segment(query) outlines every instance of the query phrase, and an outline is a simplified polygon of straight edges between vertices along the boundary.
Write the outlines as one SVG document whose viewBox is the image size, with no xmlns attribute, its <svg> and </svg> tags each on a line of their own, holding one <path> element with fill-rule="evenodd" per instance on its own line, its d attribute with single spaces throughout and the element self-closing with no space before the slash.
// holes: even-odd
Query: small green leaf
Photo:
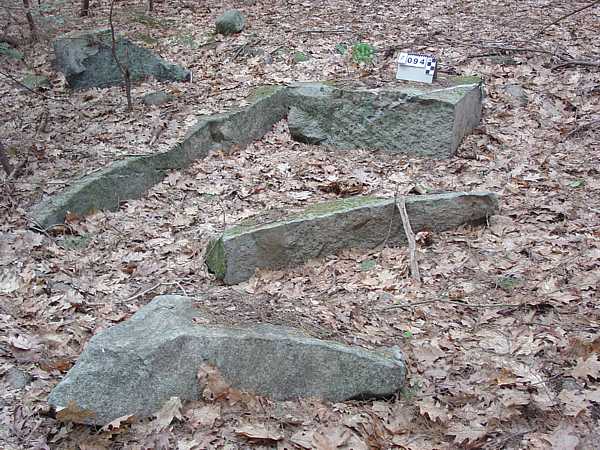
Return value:
<svg viewBox="0 0 600 450">
<path fill-rule="evenodd" d="M 367 43 L 360 42 L 355 44 L 352 48 L 352 59 L 357 63 L 371 63 L 373 59 L 375 51 L 374 47 Z"/>
<path fill-rule="evenodd" d="M 407 338 L 408 339 L 413 337 L 413 334 L 409 331 L 404 331 L 403 334 L 404 338 Z"/>
<path fill-rule="evenodd" d="M 300 63 L 308 61 L 310 59 L 308 55 L 307 56 L 304 52 L 298 51 L 293 54 L 293 59 L 295 63 Z"/>
<path fill-rule="evenodd" d="M 375 260 L 369 259 L 360 263 L 360 270 L 363 271 L 368 271 L 375 267 L 376 265 L 377 264 Z"/>
<path fill-rule="evenodd" d="M 574 181 L 573 181 L 570 183 L 569 184 L 570 187 L 575 188 L 579 188 L 585 186 L 585 180 L 579 179 Z"/>
<path fill-rule="evenodd" d="M 335 45 L 335 49 L 339 54 L 344 55 L 348 50 L 348 46 L 347 44 L 342 42 Z"/>
</svg>

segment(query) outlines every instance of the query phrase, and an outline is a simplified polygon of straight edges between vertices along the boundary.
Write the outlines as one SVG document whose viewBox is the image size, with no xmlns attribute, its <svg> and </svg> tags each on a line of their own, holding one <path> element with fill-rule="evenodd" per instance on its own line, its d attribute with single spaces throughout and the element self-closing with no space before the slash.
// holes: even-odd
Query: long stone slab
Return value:
<svg viewBox="0 0 600 450">
<path fill-rule="evenodd" d="M 205 260 L 210 271 L 227 284 L 235 284 L 246 280 L 254 274 L 256 269 L 278 269 L 301 264 L 312 258 L 328 255 L 347 248 L 374 248 L 386 241 L 390 245 L 406 244 L 406 238 L 394 199 L 367 197 L 353 197 L 314 205 L 285 219 L 273 222 L 261 223 L 260 218 L 240 224 L 224 232 L 221 237 L 210 242 L 207 249 Z M 406 208 L 414 232 L 429 230 L 437 232 L 451 229 L 464 224 L 481 224 L 498 209 L 497 197 L 491 193 L 467 193 L 459 192 L 407 197 Z"/>
<path fill-rule="evenodd" d="M 42 201 L 33 208 L 30 214 L 34 227 L 44 229 L 63 223 L 67 212 L 84 215 L 97 210 L 115 210 L 123 200 L 141 198 L 152 186 L 161 181 L 169 170 L 186 168 L 192 163 L 207 156 L 209 152 L 217 150 L 229 150 L 235 146 L 244 146 L 266 134 L 274 124 L 285 117 L 288 111 L 285 87 L 266 87 L 258 90 L 247 100 L 249 104 L 245 107 L 232 110 L 226 113 L 206 116 L 201 116 L 197 122 L 182 141 L 167 152 L 145 157 L 135 157 L 115 162 L 107 167 L 73 182 L 59 194 Z"/>
<path fill-rule="evenodd" d="M 218 368 L 225 381 L 235 388 L 270 397 L 275 400 L 287 400 L 302 397 L 316 397 L 333 401 L 391 396 L 403 387 L 406 374 L 404 359 L 398 348 L 372 351 L 313 338 L 292 329 L 273 326 L 236 327 L 200 326 L 192 321 L 199 313 L 192 307 L 192 299 L 179 296 L 159 296 L 142 308 L 128 320 L 97 334 L 91 339 L 75 365 L 52 391 L 47 401 L 57 409 L 72 405 L 92 413 L 84 422 L 102 425 L 125 415 L 147 416 L 159 410 L 163 403 L 173 396 L 186 400 L 198 400 L 201 394 L 197 373 L 202 364 L 208 363 Z"/>
<path fill-rule="evenodd" d="M 481 80 L 475 77 L 447 78 L 443 85 L 431 85 L 403 84 L 374 89 L 357 86 L 346 86 L 333 83 L 298 83 L 289 88 L 291 109 L 288 118 L 289 130 L 293 139 L 310 144 L 326 145 L 343 149 L 378 149 L 396 153 L 437 158 L 445 158 L 453 156 L 463 137 L 478 125 L 481 117 L 482 99 Z"/>
</svg>

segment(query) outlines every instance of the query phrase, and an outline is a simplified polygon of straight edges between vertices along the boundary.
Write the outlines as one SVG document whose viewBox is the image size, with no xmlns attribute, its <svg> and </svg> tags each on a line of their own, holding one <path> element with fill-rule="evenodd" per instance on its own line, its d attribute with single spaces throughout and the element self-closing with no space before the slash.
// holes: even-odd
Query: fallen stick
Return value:
<svg viewBox="0 0 600 450">
<path fill-rule="evenodd" d="M 538 36 L 544 32 L 544 31 L 563 20 L 572 16 L 578 13 L 594 6 L 600 4 L 600 0 L 596 0 L 591 2 L 576 10 L 562 16 L 550 23 L 541 28 L 534 36 L 534 37 Z"/>
<path fill-rule="evenodd" d="M 421 281 L 417 258 L 415 236 L 412 230 L 406 208 L 406 204 L 405 197 L 402 195 L 396 199 L 396 204 L 399 211 L 403 226 L 407 239 L 409 247 L 409 255 L 411 275 L 414 280 L 420 283 Z"/>
</svg>

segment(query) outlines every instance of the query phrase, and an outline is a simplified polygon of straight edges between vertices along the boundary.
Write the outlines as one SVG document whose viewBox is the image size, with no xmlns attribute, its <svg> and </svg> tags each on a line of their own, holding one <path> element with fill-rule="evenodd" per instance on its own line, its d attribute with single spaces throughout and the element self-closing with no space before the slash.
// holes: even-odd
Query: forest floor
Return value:
<svg viewBox="0 0 600 450">
<path fill-rule="evenodd" d="M 598 65 L 564 64 L 570 61 L 600 61 L 600 5 L 544 27 L 587 2 L 541 1 L 302 1 L 190 2 L 166 0 L 146 15 L 143 3 L 116 2 L 115 28 L 194 72 L 192 83 L 163 84 L 149 81 L 134 86 L 135 111 L 128 113 L 121 88 L 71 92 L 52 66 L 51 38 L 61 32 L 107 25 L 108 5 L 92 2 L 93 17 L 82 19 L 65 3 L 48 3 L 39 25 L 45 35 L 40 44 L 22 43 L 23 62 L 0 57 L 2 72 L 18 79 L 30 72 L 49 76 L 52 88 L 40 94 L 31 93 L 0 74 L 0 135 L 15 165 L 23 164 L 19 177 L 0 179 L 0 377 L 0 447 L 4 449 L 204 448 L 431 449 L 600 448 L 600 314 L 598 297 L 600 264 L 600 73 Z M 217 395 L 218 400 L 193 402 L 151 418 L 101 429 L 56 421 L 48 409 L 47 395 L 73 364 L 92 335 L 126 319 L 155 296 L 164 293 L 185 294 L 229 320 L 295 325 L 315 336 L 372 348 L 397 344 L 405 352 L 410 371 L 407 388 L 394 399 L 332 404 L 314 400 L 276 402 L 251 396 Z M 70 181 L 127 155 L 162 152 L 180 140 L 197 115 L 222 111 L 238 104 L 256 86 L 300 80 L 361 79 L 377 84 L 394 83 L 395 54 L 402 49 L 436 54 L 443 72 L 483 76 L 486 95 L 481 126 L 463 142 L 455 158 L 431 161 L 363 150 L 345 152 L 291 142 L 284 120 L 261 140 L 230 154 L 213 154 L 183 171 L 173 171 L 143 199 L 124 202 L 119 211 L 70 218 L 68 226 L 42 234 L 29 230 L 28 210 L 43 197 L 57 193 Z M 345 195 L 407 193 L 418 184 L 434 190 L 493 191 L 500 195 L 501 212 L 487 226 L 431 235 L 418 249 L 422 284 L 410 280 L 406 248 L 343 252 L 284 271 L 261 271 L 245 284 L 223 287 L 205 269 L 202 256 L 208 239 L 237 221 L 268 209 L 292 209 Z M 239 7 L 247 16 L 246 30 L 232 37 L 212 36 L 215 18 L 228 7 Z M 379 50 L 372 64 L 359 66 L 335 50 L 337 44 L 366 41 Z M 145 107 L 139 97 L 161 88 L 177 98 L 165 107 Z M 16 368 L 32 377 L 26 388 L 16 390 L 7 377 Z M 242 55 L 238 49 L 245 44 L 268 51 L 272 60 Z M 296 50 L 312 56 L 307 62 L 293 63 Z M 516 98 L 508 85 L 518 85 L 527 98 Z M 149 144 L 157 128 L 165 128 L 154 144 Z M 17 37 L 26 24 L 8 28 Z"/>
</svg>

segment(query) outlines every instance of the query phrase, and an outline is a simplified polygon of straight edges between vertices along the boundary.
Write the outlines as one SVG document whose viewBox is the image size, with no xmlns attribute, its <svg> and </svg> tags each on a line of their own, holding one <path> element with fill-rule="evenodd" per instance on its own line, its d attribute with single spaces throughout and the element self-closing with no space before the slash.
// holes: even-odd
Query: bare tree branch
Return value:
<svg viewBox="0 0 600 450">
<path fill-rule="evenodd" d="M 38 30 L 30 10 L 30 1 L 28 0 L 23 0 L 23 4 L 25 9 L 25 15 L 29 25 L 31 36 L 33 41 L 38 41 L 39 39 Z"/>
<path fill-rule="evenodd" d="M 541 34 L 549 28 L 565 19 L 570 17 L 580 12 L 590 8 L 598 4 L 600 4 L 600 0 L 596 0 L 574 11 L 569 13 L 562 16 L 550 23 L 541 28 L 534 36 L 537 36 Z"/>
<path fill-rule="evenodd" d="M 113 16 L 114 4 L 115 0 L 111 0 L 110 6 L 109 19 L 109 23 L 111 32 L 112 46 L 112 54 L 115 61 L 119 69 L 123 76 L 124 80 L 124 85 L 127 99 L 128 111 L 131 111 L 133 108 L 132 104 L 131 91 L 131 79 L 128 64 L 122 64 L 117 55 L 117 45 L 113 21 Z"/>
</svg>

